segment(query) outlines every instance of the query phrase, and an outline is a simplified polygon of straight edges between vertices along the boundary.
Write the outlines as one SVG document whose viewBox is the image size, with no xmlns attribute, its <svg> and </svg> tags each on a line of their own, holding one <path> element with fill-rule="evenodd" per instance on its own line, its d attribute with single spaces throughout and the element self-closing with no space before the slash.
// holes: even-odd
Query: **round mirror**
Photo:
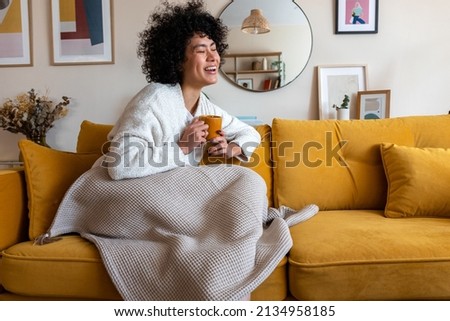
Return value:
<svg viewBox="0 0 450 321">
<path fill-rule="evenodd" d="M 243 89 L 260 92 L 274 90 L 286 86 L 299 76 L 308 63 L 312 50 L 312 31 L 309 21 L 301 8 L 292 0 L 232 0 L 220 15 L 223 23 L 229 27 L 228 42 L 229 46 L 221 70 L 226 79 Z"/>
</svg>

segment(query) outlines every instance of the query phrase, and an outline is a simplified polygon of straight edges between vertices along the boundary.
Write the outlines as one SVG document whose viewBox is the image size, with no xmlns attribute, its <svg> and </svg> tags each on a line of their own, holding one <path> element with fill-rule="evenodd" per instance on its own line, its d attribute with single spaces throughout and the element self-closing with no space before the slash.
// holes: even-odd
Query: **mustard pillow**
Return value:
<svg viewBox="0 0 450 321">
<path fill-rule="evenodd" d="M 450 149 L 438 148 L 422 148 L 401 146 L 394 144 L 385 143 L 381 145 L 381 155 L 388 183 L 387 201 L 385 209 L 385 216 L 389 218 L 423 216 L 450 217 Z"/>
<path fill-rule="evenodd" d="M 109 143 L 107 143 L 107 136 L 112 129 L 114 125 L 104 124 L 100 124 L 91 122 L 85 119 L 81 124 L 79 133 L 77 143 L 76 151 L 80 153 L 91 152 L 100 152 L 107 153 L 108 151 Z"/>
<path fill-rule="evenodd" d="M 38 236 L 47 231 L 51 224 L 61 201 L 66 191 L 77 178 L 83 173 L 90 168 L 99 156 L 99 153 L 76 153 L 60 151 L 41 146 L 29 140 L 22 140 L 18 142 L 24 163 L 24 167 L 28 198 L 29 218 L 30 222 L 29 229 L 29 235 L 30 239 L 34 239 Z"/>
<path fill-rule="evenodd" d="M 261 143 L 254 151 L 248 162 L 242 162 L 235 158 L 227 159 L 220 157 L 211 157 L 205 154 L 200 164 L 221 164 L 225 163 L 229 164 L 238 165 L 252 169 L 256 172 L 265 180 L 267 191 L 268 205 L 273 207 L 273 194 L 272 165 L 270 155 L 270 149 L 271 127 L 266 124 L 264 125 L 258 125 L 254 127 L 261 136 Z"/>
</svg>

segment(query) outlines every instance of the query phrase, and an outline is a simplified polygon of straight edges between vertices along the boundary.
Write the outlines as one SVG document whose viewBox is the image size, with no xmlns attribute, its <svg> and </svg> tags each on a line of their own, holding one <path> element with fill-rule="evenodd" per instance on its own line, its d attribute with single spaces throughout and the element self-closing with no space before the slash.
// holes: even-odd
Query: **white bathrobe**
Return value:
<svg viewBox="0 0 450 321">
<path fill-rule="evenodd" d="M 183 166 L 197 166 L 201 160 L 203 152 L 202 148 L 197 148 L 188 155 L 184 155 L 177 143 L 185 127 L 192 122 L 193 118 L 202 115 L 222 115 L 222 128 L 225 133 L 227 141 L 235 143 L 241 147 L 243 152 L 242 161 L 247 161 L 261 140 L 259 133 L 252 127 L 232 116 L 211 102 L 205 95 L 201 94 L 199 103 L 194 116 L 186 109 L 180 85 L 175 86 L 156 83 L 150 83 L 139 92 L 128 104 L 125 110 L 108 136 L 111 143 L 110 153 L 96 162 L 96 166 L 100 165 L 108 167 L 109 176 L 117 180 L 121 179 L 141 177 Z"/>
</svg>

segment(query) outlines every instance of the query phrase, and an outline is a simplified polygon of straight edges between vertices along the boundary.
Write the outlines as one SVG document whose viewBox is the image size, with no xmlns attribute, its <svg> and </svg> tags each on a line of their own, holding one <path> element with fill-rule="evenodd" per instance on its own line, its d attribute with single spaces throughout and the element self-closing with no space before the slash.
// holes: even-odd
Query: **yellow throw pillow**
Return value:
<svg viewBox="0 0 450 321">
<path fill-rule="evenodd" d="M 30 239 L 34 239 L 38 236 L 47 231 L 51 224 L 61 201 L 67 190 L 80 175 L 90 168 L 100 155 L 99 153 L 76 153 L 60 151 L 41 146 L 29 140 L 20 140 L 19 147 L 23 157 L 24 163 L 25 176 L 27 187 L 29 214 L 30 223 L 29 228 L 29 235 Z"/>
<path fill-rule="evenodd" d="M 385 209 L 385 216 L 390 218 L 422 216 L 439 217 L 450 217 L 450 149 L 438 148 L 423 148 L 400 146 L 395 144 L 385 143 L 381 145 L 381 155 L 388 183 L 387 203 Z"/>
<path fill-rule="evenodd" d="M 268 202 L 269 206 L 273 206 L 273 189 L 272 168 L 272 164 L 270 156 L 270 149 L 271 127 L 266 124 L 264 125 L 257 125 L 255 128 L 261 136 L 261 143 L 254 151 L 248 162 L 242 162 L 235 158 L 227 159 L 220 157 L 210 157 L 206 154 L 200 164 L 221 164 L 225 163 L 229 164 L 238 165 L 252 169 L 260 175 L 266 181 Z"/>
<path fill-rule="evenodd" d="M 93 152 L 99 152 L 108 153 L 109 143 L 107 140 L 107 136 L 112 129 L 114 125 L 106 124 L 100 124 L 91 122 L 85 119 L 81 124 L 79 133 L 77 143 L 76 151 L 80 153 Z"/>
</svg>

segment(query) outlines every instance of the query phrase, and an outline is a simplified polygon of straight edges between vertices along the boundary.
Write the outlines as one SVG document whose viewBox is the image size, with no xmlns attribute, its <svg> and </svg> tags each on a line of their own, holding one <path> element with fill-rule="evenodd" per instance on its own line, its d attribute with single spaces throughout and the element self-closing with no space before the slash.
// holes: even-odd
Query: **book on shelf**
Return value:
<svg viewBox="0 0 450 321">
<path fill-rule="evenodd" d="M 273 89 L 275 89 L 279 88 L 279 79 L 276 79 L 274 83 Z"/>
<path fill-rule="evenodd" d="M 268 79 L 265 79 L 263 85 L 263 90 L 266 91 L 271 89 L 272 85 L 272 81 L 269 77 Z"/>
</svg>

